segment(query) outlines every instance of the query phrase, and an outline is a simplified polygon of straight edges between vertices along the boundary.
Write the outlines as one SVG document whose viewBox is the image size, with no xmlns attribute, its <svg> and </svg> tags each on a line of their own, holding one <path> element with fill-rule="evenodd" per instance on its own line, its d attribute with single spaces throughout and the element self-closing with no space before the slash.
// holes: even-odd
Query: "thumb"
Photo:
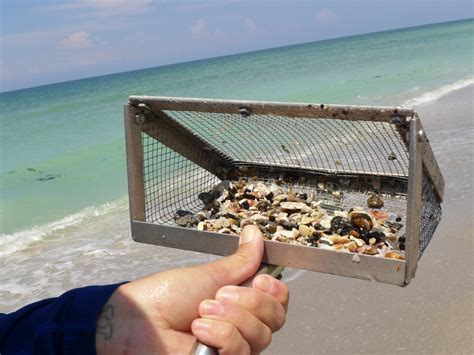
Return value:
<svg viewBox="0 0 474 355">
<path fill-rule="evenodd" d="M 218 288 L 227 285 L 236 285 L 240 284 L 255 274 L 260 265 L 263 255 L 264 248 L 263 237 L 258 227 L 251 225 L 247 225 L 243 229 L 241 234 L 237 251 L 233 254 L 217 261 L 203 266 L 210 272 Z"/>
</svg>

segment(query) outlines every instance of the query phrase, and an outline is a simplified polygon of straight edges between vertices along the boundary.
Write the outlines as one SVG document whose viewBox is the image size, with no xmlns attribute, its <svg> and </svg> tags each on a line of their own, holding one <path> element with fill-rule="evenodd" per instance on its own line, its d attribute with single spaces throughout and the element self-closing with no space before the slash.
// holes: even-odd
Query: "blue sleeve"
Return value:
<svg viewBox="0 0 474 355">
<path fill-rule="evenodd" d="M 56 298 L 46 299 L 26 306 L 18 311 L 8 314 L 0 314 L 0 354 L 4 355 L 11 354 L 95 354 L 95 341 L 96 321 L 103 307 L 112 294 L 122 283 L 113 285 L 99 286 L 90 286 L 71 290 Z"/>
</svg>

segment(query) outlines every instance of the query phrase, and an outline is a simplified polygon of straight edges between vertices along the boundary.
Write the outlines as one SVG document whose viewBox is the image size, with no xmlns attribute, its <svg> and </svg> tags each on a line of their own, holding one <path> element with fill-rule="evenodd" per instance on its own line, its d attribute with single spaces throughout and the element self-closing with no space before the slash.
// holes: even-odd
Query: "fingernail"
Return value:
<svg viewBox="0 0 474 355">
<path fill-rule="evenodd" d="M 210 322 L 204 319 L 195 319 L 192 325 L 195 330 L 197 330 L 208 331 L 211 327 L 211 326 Z"/>
<path fill-rule="evenodd" d="M 265 275 L 262 275 L 255 278 L 255 286 L 259 289 L 264 292 L 268 292 L 271 288 L 272 287 L 272 283 L 269 277 Z"/>
<path fill-rule="evenodd" d="M 217 315 L 222 313 L 223 305 L 222 305 L 218 302 L 211 300 L 205 300 L 201 305 L 201 312 L 206 315 Z"/>
<path fill-rule="evenodd" d="M 238 300 L 239 296 L 240 295 L 236 292 L 232 290 L 226 289 L 222 289 L 220 290 L 219 290 L 216 296 L 219 300 L 221 300 L 229 302 L 235 302 Z"/>
<path fill-rule="evenodd" d="M 256 232 L 257 234 L 259 231 L 258 227 L 257 227 L 253 225 L 248 225 L 243 228 L 240 238 L 239 242 L 239 246 L 240 245 L 255 241 L 256 236 Z"/>
</svg>

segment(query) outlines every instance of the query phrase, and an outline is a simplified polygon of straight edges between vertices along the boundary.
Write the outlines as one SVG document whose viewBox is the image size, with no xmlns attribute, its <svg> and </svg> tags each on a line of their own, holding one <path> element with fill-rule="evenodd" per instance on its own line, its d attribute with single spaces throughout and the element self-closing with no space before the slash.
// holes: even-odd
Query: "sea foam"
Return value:
<svg viewBox="0 0 474 355">
<path fill-rule="evenodd" d="M 423 106 L 427 105 L 449 94 L 454 91 L 461 89 L 470 85 L 474 84 L 474 75 L 466 78 L 462 79 L 450 84 L 444 85 L 435 89 L 431 91 L 426 92 L 416 97 L 406 100 L 402 105 L 402 107 L 410 107 L 408 108 Z M 417 90 L 420 88 L 416 88 Z"/>
<path fill-rule="evenodd" d="M 35 242 L 40 241 L 49 236 L 56 236 L 64 233 L 65 230 L 72 227 L 77 227 L 94 219 L 114 212 L 122 211 L 128 208 L 128 200 L 125 196 L 119 199 L 96 207 L 88 207 L 76 213 L 67 216 L 59 220 L 54 221 L 47 224 L 30 228 L 10 234 L 0 234 L 0 257 L 6 256 L 12 253 L 22 250 L 26 248 Z"/>
</svg>

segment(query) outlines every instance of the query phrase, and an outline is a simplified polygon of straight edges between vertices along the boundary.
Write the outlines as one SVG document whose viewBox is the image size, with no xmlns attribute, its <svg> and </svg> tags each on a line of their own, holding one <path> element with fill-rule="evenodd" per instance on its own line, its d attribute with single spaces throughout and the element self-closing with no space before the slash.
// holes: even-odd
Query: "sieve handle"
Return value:
<svg viewBox="0 0 474 355">
<path fill-rule="evenodd" d="M 281 274 L 285 267 L 282 266 L 266 264 L 262 263 L 259 269 L 254 276 L 261 274 L 269 274 L 275 278 L 279 279 L 281 278 Z M 208 346 L 201 343 L 198 341 L 193 355 L 218 355 L 217 349 Z M 241 285 L 250 287 L 253 278 L 247 281 Z"/>
</svg>

